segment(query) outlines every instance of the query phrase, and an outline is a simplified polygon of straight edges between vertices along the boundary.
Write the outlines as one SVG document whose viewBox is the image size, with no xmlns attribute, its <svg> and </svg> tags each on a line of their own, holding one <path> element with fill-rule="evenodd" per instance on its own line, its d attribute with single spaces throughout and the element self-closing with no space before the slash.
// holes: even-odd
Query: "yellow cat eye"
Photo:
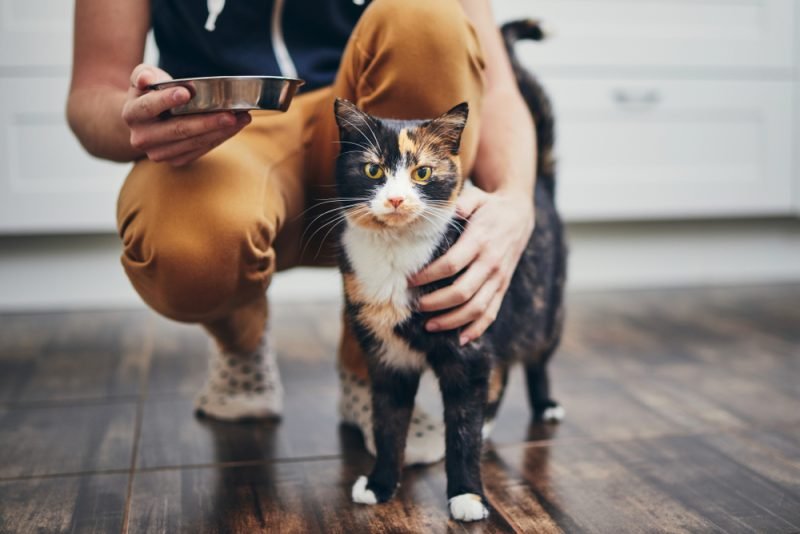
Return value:
<svg viewBox="0 0 800 534">
<path fill-rule="evenodd" d="M 364 172 L 369 178 L 374 179 L 379 179 L 384 176 L 384 172 L 381 166 L 375 163 L 367 163 L 364 168 Z"/>
<path fill-rule="evenodd" d="M 413 180 L 419 183 L 425 183 L 431 178 L 432 172 L 432 168 L 428 166 L 418 167 L 414 172 L 412 176 Z"/>
</svg>

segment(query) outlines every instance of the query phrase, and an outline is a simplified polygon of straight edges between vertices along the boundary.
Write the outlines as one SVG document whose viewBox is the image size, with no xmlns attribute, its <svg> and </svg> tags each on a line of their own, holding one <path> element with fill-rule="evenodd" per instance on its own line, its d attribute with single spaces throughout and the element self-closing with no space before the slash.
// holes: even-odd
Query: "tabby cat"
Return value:
<svg viewBox="0 0 800 534">
<path fill-rule="evenodd" d="M 335 109 L 343 149 L 337 164 L 337 190 L 346 224 L 341 234 L 340 268 L 343 274 L 346 300 L 346 317 L 365 352 L 371 381 L 376 462 L 369 477 L 360 477 L 351 491 L 354 502 L 373 504 L 390 499 L 398 486 L 406 436 L 421 373 L 428 365 L 438 377 L 444 404 L 447 486 L 450 513 L 454 519 L 467 521 L 483 519 L 488 515 L 479 468 L 482 439 L 488 431 L 504 392 L 509 366 L 517 360 L 524 364 L 534 421 L 558 421 L 564 412 L 550 396 L 546 365 L 558 344 L 562 327 L 566 253 L 562 224 L 554 204 L 553 121 L 548 99 L 535 79 L 520 66 L 511 48 L 518 38 L 541 38 L 538 23 L 522 21 L 505 25 L 503 32 L 520 87 L 537 125 L 539 159 L 535 195 L 536 228 L 517 267 L 495 322 L 482 337 L 460 347 L 458 330 L 430 334 L 423 326 L 432 315 L 416 309 L 419 297 L 452 283 L 455 277 L 420 287 L 408 287 L 407 278 L 447 251 L 468 222 L 456 219 L 455 203 L 465 184 L 458 158 L 461 135 L 469 115 L 466 102 L 431 120 L 396 120 L 371 117 L 346 100 L 336 100 Z"/>
</svg>

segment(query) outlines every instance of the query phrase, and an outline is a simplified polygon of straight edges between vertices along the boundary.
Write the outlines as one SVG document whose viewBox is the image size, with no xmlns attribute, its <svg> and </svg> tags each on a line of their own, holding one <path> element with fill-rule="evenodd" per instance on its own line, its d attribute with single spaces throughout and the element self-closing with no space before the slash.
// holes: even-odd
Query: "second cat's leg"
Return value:
<svg viewBox="0 0 800 534">
<path fill-rule="evenodd" d="M 489 364 L 485 356 L 476 351 L 471 354 L 459 351 L 460 353 L 439 361 L 434 368 L 439 379 L 444 407 L 446 434 L 446 454 L 445 459 L 447 478 L 447 494 L 451 516 L 456 520 L 467 521 L 481 520 L 488 516 L 488 508 L 486 507 L 480 472 L 480 459 L 482 443 L 481 435 L 487 398 L 489 377 Z"/>
<path fill-rule="evenodd" d="M 565 412 L 562 406 L 557 402 L 550 398 L 550 391 L 549 378 L 547 370 L 547 362 L 551 353 L 546 353 L 534 363 L 525 363 L 525 369 L 527 382 L 528 394 L 530 405 L 533 412 L 533 420 L 537 422 L 550 422 L 555 423 L 560 421 L 565 417 Z"/>
<path fill-rule="evenodd" d="M 398 485 L 403 461 L 403 453 L 415 398 L 420 378 L 420 371 L 408 369 L 398 370 L 382 364 L 378 364 L 370 367 L 370 375 L 372 386 L 373 420 L 374 438 L 376 450 L 376 460 L 371 474 L 367 477 L 363 476 L 359 478 L 352 488 L 352 498 L 355 503 L 374 504 L 387 501 L 392 497 Z"/>
</svg>

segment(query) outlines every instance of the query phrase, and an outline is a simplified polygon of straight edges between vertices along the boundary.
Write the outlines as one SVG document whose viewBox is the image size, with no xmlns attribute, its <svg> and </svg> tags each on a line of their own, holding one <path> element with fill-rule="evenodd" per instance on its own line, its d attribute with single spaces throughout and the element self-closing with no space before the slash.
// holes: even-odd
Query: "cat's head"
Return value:
<svg viewBox="0 0 800 534">
<path fill-rule="evenodd" d="M 404 120 L 382 119 L 364 113 L 349 101 L 336 99 L 335 112 L 340 134 L 341 151 L 337 164 L 337 191 L 350 224 L 369 229 L 403 228 L 426 221 L 431 222 L 448 220 L 454 212 L 456 200 L 463 186 L 463 181 L 458 154 L 462 135 L 468 116 L 468 103 L 459 104 L 443 115 L 429 120 Z"/>
</svg>

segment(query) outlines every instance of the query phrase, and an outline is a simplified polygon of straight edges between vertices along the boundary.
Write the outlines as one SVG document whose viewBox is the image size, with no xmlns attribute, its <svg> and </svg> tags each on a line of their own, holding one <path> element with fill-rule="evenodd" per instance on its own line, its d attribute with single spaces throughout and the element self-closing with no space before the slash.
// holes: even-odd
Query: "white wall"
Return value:
<svg viewBox="0 0 800 534">
<path fill-rule="evenodd" d="M 570 288 L 581 289 L 800 281 L 800 220 L 793 217 L 800 213 L 800 3 L 795 0 L 719 0 L 714 2 L 602 0 L 493 0 L 500 19 L 529 16 L 544 18 L 556 32 L 546 44 L 525 44 L 520 51 L 526 63 L 546 81 L 559 113 L 562 208 L 571 220 Z M 63 110 L 69 67 L 71 2 L 59 3 L 58 10 L 37 10 L 17 1 L 14 10 L 0 10 L 0 171 L 0 310 L 140 306 L 118 262 L 118 240 L 112 235 L 114 199 L 125 169 L 91 160 L 80 149 L 64 123 Z M 340 287 L 335 270 L 299 270 L 277 276 L 270 294 L 275 301 L 336 297 Z"/>
<path fill-rule="evenodd" d="M 569 286 L 572 290 L 800 282 L 800 221 L 791 219 L 773 220 L 673 222 L 572 224 L 569 228 L 571 249 Z M 31 310 L 57 308 L 137 307 L 142 305 L 125 277 L 119 261 L 119 243 L 115 236 L 94 236 L 20 237 L 0 238 L 0 310 Z M 340 296 L 340 283 L 336 269 L 296 269 L 276 276 L 269 295 L 273 302 L 302 301 L 336 298 Z"/>
</svg>

